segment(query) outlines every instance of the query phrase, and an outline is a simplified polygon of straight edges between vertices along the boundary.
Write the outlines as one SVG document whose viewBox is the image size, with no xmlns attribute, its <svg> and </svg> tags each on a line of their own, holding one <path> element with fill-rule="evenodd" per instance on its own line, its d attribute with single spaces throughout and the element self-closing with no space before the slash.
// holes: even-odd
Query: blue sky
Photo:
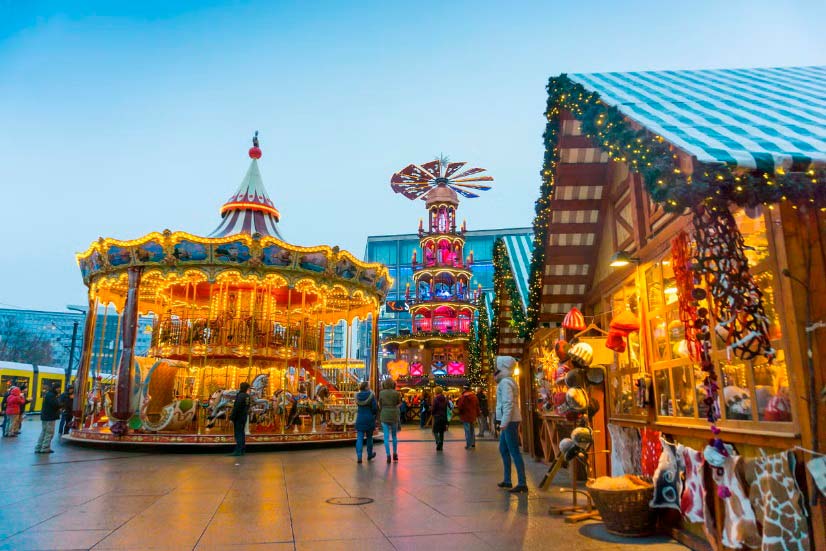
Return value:
<svg viewBox="0 0 826 551">
<path fill-rule="evenodd" d="M 423 208 L 391 192 L 389 175 L 411 162 L 425 162 L 440 153 L 487 168 L 497 182 L 482 198 L 463 202 L 460 212 L 471 229 L 530 225 L 539 185 L 547 78 L 565 72 L 826 64 L 826 2 L 640 2 L 636 1 L 524 2 L 27 2 L 0 0 L 0 204 L 4 205 L 0 238 L 4 251 L 0 272 L 0 305 L 53 309 L 85 301 L 85 292 L 73 256 L 101 235 L 128 239 L 168 227 L 205 235 L 217 225 L 219 208 L 245 175 L 250 134 L 259 129 L 264 156 L 260 163 L 265 184 L 281 213 L 284 238 L 296 244 L 336 244 L 362 256 L 367 235 L 414 232 Z"/>
</svg>

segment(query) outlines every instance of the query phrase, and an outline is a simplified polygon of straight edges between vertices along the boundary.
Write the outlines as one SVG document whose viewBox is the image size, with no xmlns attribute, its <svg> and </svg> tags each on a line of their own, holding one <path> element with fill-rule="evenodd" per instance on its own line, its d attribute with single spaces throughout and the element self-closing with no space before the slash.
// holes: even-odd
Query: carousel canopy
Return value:
<svg viewBox="0 0 826 551">
<path fill-rule="evenodd" d="M 507 251 L 510 267 L 523 308 L 527 309 L 529 298 L 529 288 L 530 268 L 533 251 L 533 234 L 521 234 L 517 235 L 507 235 L 502 238 Z"/>
<path fill-rule="evenodd" d="M 222 237 L 241 233 L 250 234 L 258 233 L 264 236 L 270 236 L 281 238 L 277 225 L 280 216 L 272 201 L 269 197 L 263 183 L 257 161 L 261 156 L 256 132 L 249 154 L 251 162 L 247 172 L 237 190 L 221 208 L 222 221 L 208 237 Z"/>
<path fill-rule="evenodd" d="M 599 94 L 601 101 L 620 110 L 624 115 L 705 163 L 724 163 L 730 166 L 771 171 L 778 167 L 787 169 L 812 164 L 826 167 L 826 66 L 749 69 L 572 74 L 570 79 Z"/>
</svg>

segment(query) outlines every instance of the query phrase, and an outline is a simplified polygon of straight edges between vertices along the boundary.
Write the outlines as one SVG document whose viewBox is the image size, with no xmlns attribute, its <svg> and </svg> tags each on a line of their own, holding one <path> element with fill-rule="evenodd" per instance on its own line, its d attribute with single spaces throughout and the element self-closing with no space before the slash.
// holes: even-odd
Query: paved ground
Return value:
<svg viewBox="0 0 826 551">
<path fill-rule="evenodd" d="M 151 549 L 155 550 L 228 549 L 350 550 L 469 549 L 681 550 L 685 548 L 663 538 L 628 540 L 607 534 L 600 523 L 590 522 L 572 525 L 548 514 L 550 504 L 565 504 L 571 499 L 557 487 L 548 492 L 531 490 L 528 495 L 512 496 L 495 487 L 502 475 L 495 441 L 481 441 L 475 450 L 465 451 L 459 427 L 450 430 L 444 452 L 437 455 L 426 431 L 403 429 L 399 464 L 386 465 L 382 448 L 378 450 L 378 462 L 357 465 L 352 448 L 277 452 L 257 452 L 238 459 L 220 454 L 153 454 L 92 450 L 56 444 L 56 454 L 42 456 L 32 453 L 40 422 L 27 419 L 21 437 L 0 442 L 0 472 L 3 482 L 0 497 L 0 549 L 18 550 L 41 549 Z M 326 498 L 363 495 L 376 501 L 363 506 L 338 506 L 325 503 Z M 546 468 L 529 460 L 529 484 L 534 488 Z"/>
</svg>

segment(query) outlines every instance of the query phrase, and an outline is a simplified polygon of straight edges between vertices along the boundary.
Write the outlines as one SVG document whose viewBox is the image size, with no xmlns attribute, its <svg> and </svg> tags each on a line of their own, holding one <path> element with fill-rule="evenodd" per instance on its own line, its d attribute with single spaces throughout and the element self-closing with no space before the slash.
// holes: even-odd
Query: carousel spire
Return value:
<svg viewBox="0 0 826 551">
<path fill-rule="evenodd" d="M 234 195 L 233 194 L 221 208 L 222 222 L 208 237 L 221 237 L 241 233 L 266 235 L 281 238 L 277 224 L 280 218 L 280 214 L 269 197 L 263 183 L 257 162 L 263 154 L 259 146 L 257 130 L 252 140 L 253 145 L 248 152 L 251 162 L 246 174 Z"/>
</svg>

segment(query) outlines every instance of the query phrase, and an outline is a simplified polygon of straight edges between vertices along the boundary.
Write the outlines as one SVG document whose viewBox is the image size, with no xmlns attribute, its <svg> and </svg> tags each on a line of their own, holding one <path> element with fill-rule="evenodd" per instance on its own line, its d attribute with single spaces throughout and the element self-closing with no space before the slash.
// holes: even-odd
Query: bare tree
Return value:
<svg viewBox="0 0 826 551">
<path fill-rule="evenodd" d="M 51 340 L 47 336 L 35 333 L 21 324 L 18 320 L 5 316 L 0 318 L 0 360 L 40 365 L 50 365 L 53 361 Z"/>
</svg>

